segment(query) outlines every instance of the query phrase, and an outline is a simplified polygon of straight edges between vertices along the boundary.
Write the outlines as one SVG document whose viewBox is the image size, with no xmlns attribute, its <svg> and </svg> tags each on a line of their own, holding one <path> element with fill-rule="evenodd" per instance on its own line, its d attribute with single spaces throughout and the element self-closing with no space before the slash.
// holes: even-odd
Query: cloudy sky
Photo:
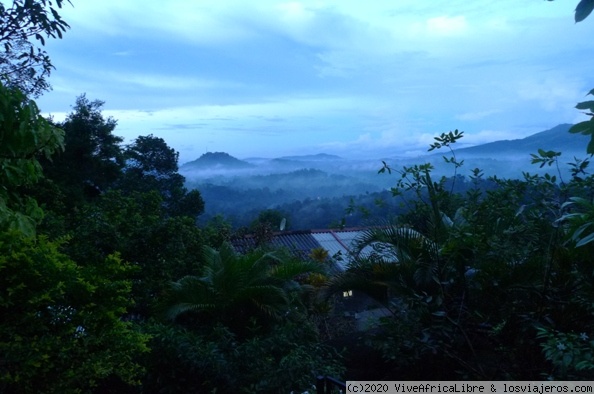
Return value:
<svg viewBox="0 0 594 394">
<path fill-rule="evenodd" d="M 180 163 L 193 160 L 207 151 L 224 151 L 240 158 L 326 152 L 347 157 L 381 157 L 419 154 L 441 132 L 457 129 L 465 131 L 464 143 L 473 145 L 499 139 L 518 139 L 563 123 L 572 123 L 586 118 L 573 108 L 594 85 L 594 16 L 579 24 L 573 24 L 573 12 L 578 0 L 375 0 L 306 0 L 302 1 L 182 0 L 72 0 L 73 6 L 66 5 L 61 14 L 71 27 L 62 40 L 48 42 L 47 49 L 56 68 L 50 79 L 53 89 L 37 101 L 42 110 L 61 120 L 71 109 L 76 97 L 86 92 L 87 98 L 105 100 L 104 113 L 118 120 L 116 133 L 129 141 L 138 136 L 152 134 L 163 138 L 180 153 Z"/>
</svg>

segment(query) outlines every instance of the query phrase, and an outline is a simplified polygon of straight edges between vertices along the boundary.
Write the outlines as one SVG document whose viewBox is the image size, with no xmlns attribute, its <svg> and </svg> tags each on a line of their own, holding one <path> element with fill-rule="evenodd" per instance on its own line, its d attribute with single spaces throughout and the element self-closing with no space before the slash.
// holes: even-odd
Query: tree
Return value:
<svg viewBox="0 0 594 394">
<path fill-rule="evenodd" d="M 18 87 L 27 95 L 36 97 L 51 88 L 47 80 L 53 67 L 50 59 L 47 53 L 35 44 L 35 42 L 45 45 L 45 38 L 62 38 L 63 33 L 69 28 L 68 24 L 63 20 L 54 7 L 54 2 L 58 9 L 64 4 L 65 0 L 13 0 L 12 5 L 7 6 L 3 3 L 0 4 L 0 42 L 3 46 L 3 52 L 0 56 L 0 81 L 8 86 Z"/>
<path fill-rule="evenodd" d="M 44 237 L 28 238 L 17 232 L 0 232 L 0 392 L 27 393 L 87 392 L 108 379 L 116 379 L 126 384 L 136 385 L 143 369 L 135 360 L 144 352 L 148 350 L 145 344 L 147 337 L 134 331 L 130 324 L 121 319 L 130 305 L 129 295 L 131 283 L 126 278 L 131 267 L 120 260 L 117 255 L 109 256 L 97 266 L 81 267 L 59 251 L 59 244 L 46 241 Z"/>
<path fill-rule="evenodd" d="M 204 246 L 204 263 L 199 276 L 187 276 L 174 283 L 163 299 L 165 315 L 179 324 L 150 324 L 146 326 L 153 337 L 151 345 L 156 352 L 148 356 L 148 372 L 144 387 L 150 391 L 175 392 L 208 392 L 212 391 L 274 393 L 308 389 L 317 374 L 330 374 L 339 377 L 342 373 L 336 352 L 321 343 L 316 327 L 307 319 L 301 297 L 309 287 L 299 282 L 310 272 L 321 272 L 320 263 L 295 260 L 278 252 L 253 251 L 243 255 L 236 254 L 228 243 L 224 243 L 218 250 Z"/>
<path fill-rule="evenodd" d="M 130 192 L 147 192 L 153 190 L 157 191 L 162 197 L 165 202 L 169 202 L 178 193 L 176 191 L 184 188 L 184 177 L 178 174 L 178 158 L 179 154 L 174 149 L 169 147 L 163 139 L 151 135 L 137 137 L 132 144 L 128 145 L 123 152 L 126 163 L 124 174 L 118 184 L 118 188 Z"/>
<path fill-rule="evenodd" d="M 250 227 L 253 231 L 258 226 L 265 226 L 269 227 L 273 231 L 284 230 L 289 228 L 285 214 L 275 209 L 267 209 L 260 212 L 257 217 L 252 223 Z M 280 227 L 282 224 L 282 228 Z"/>
<path fill-rule="evenodd" d="M 178 160 L 179 154 L 173 148 L 169 147 L 163 139 L 149 135 L 147 136 L 140 136 L 131 144 L 126 147 L 124 154 L 126 161 L 125 171 L 118 187 L 127 192 L 144 192 L 155 190 L 161 195 L 168 214 L 175 216 L 187 216 L 195 218 L 204 211 L 204 203 L 200 194 L 197 190 L 187 191 L 184 185 L 185 178 L 178 173 Z"/>
<path fill-rule="evenodd" d="M 168 289 L 170 282 L 195 272 L 200 266 L 203 241 L 202 232 L 191 217 L 171 217 L 166 214 L 161 196 L 155 191 L 126 195 L 119 190 L 114 189 L 104 193 L 91 203 L 86 203 L 69 216 L 63 233 L 55 234 L 60 230 L 52 229 L 48 234 L 68 237 L 69 242 L 62 246 L 63 251 L 82 265 L 100 265 L 108 256 L 116 253 L 137 269 L 129 273 L 132 284 L 131 297 L 135 303 L 128 311 L 136 316 L 149 317 L 152 313 L 152 308 L 158 297 Z"/>
<path fill-rule="evenodd" d="M 41 116 L 35 103 L 16 88 L 6 87 L 0 84 L 0 231 L 9 228 L 17 229 L 29 235 L 33 235 L 37 222 L 42 218 L 42 212 L 34 198 L 23 193 L 23 189 L 33 186 L 42 176 L 42 169 L 38 160 L 40 156 L 48 161 L 52 154 L 63 146 L 63 132 L 51 124 Z"/>
<path fill-rule="evenodd" d="M 304 262 L 281 258 L 278 254 L 255 251 L 245 255 L 237 255 L 229 243 L 224 243 L 218 251 L 209 247 L 204 247 L 204 266 L 200 276 L 187 276 L 172 284 L 171 290 L 164 300 L 167 316 L 173 320 L 189 313 L 195 313 L 207 319 L 202 321 L 216 320 L 242 331 L 249 320 L 255 318 L 261 323 L 278 320 L 289 315 L 290 307 L 290 292 L 301 289 L 294 277 L 311 272 L 321 272 L 320 264 L 312 262 Z"/>
<path fill-rule="evenodd" d="M 232 234 L 232 226 L 230 222 L 225 219 L 222 215 L 218 214 L 209 220 L 202 229 L 205 239 L 205 244 L 215 248 L 218 248 L 226 242 L 230 241 Z"/>
<path fill-rule="evenodd" d="M 178 189 L 178 195 L 169 203 L 169 213 L 173 216 L 186 216 L 196 220 L 196 217 L 203 213 L 205 204 L 201 194 L 197 189 L 194 189 L 189 191 L 184 187 L 182 190 Z"/>
<path fill-rule="evenodd" d="M 107 256 L 98 264 L 81 267 L 58 250 L 63 244 L 50 242 L 44 237 L 35 235 L 36 225 L 43 213 L 32 196 L 27 194 L 43 176 L 39 158 L 49 161 L 52 154 L 62 146 L 63 132 L 41 117 L 35 103 L 28 99 L 16 88 L 0 86 L 0 317 L 0 392 L 72 392 L 89 390 L 103 380 L 112 377 L 132 385 L 142 369 L 132 359 L 145 350 L 146 338 L 134 332 L 129 325 L 120 319 L 130 305 L 129 291 L 131 283 L 125 279 L 131 268 L 114 255 Z"/>
<path fill-rule="evenodd" d="M 127 146 L 124 153 L 127 160 L 127 170 L 139 172 L 143 176 L 152 176 L 158 179 L 170 177 L 178 171 L 178 163 L 179 153 L 172 148 L 170 148 L 162 138 L 154 137 L 152 134 L 147 136 L 138 136 L 133 143 Z"/>
<path fill-rule="evenodd" d="M 249 329 L 254 335 L 244 341 L 227 328 L 219 324 L 212 325 L 207 332 L 201 333 L 175 325 L 150 322 L 143 327 L 151 337 L 150 345 L 153 350 L 146 358 L 147 373 L 143 383 L 143 392 L 176 393 L 211 393 L 215 392 L 232 393 L 301 393 L 311 390 L 312 384 L 318 375 L 329 375 L 340 379 L 344 372 L 338 352 L 328 345 L 322 344 L 313 325 L 305 320 L 282 322 L 266 333 L 258 333 L 259 329 L 258 324 L 250 324 Z"/>
<path fill-rule="evenodd" d="M 63 123 L 57 125 L 65 131 L 64 144 L 64 152 L 43 163 L 46 176 L 61 187 L 70 206 L 75 206 L 85 201 L 93 199 L 101 193 L 114 185 L 121 175 L 124 164 L 124 157 L 120 144 L 124 139 L 113 134 L 117 122 L 112 117 L 105 119 L 100 111 L 104 103 L 98 100 L 92 101 L 88 100 L 84 94 L 76 99 L 76 105 Z"/>
</svg>

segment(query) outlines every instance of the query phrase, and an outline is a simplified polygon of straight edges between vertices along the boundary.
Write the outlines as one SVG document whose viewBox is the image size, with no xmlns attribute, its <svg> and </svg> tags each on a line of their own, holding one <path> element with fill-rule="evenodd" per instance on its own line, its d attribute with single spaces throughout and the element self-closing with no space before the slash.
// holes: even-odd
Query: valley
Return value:
<svg viewBox="0 0 594 394">
<path fill-rule="evenodd" d="M 390 191 L 398 179 L 399 174 L 377 174 L 384 161 L 394 170 L 417 164 L 430 163 L 434 168 L 433 174 L 438 177 L 454 177 L 454 165 L 445 162 L 444 157 L 452 157 L 452 152 L 444 149 L 416 157 L 394 157 L 370 159 L 354 159 L 321 153 L 273 158 L 261 158 L 255 157 L 239 159 L 225 152 L 207 152 L 196 160 L 183 164 L 179 172 L 185 177 L 187 188 L 199 190 L 205 202 L 205 212 L 200 219 L 204 224 L 220 214 L 236 228 L 249 227 L 262 210 L 275 210 L 286 216 L 294 230 L 321 228 L 343 225 L 360 227 L 374 218 L 390 219 L 403 212 L 402 201 L 393 198 Z M 455 172 L 459 176 L 458 187 L 464 188 L 464 183 L 476 168 L 482 170 L 484 178 L 493 177 L 508 179 L 521 179 L 524 173 L 537 174 L 547 173 L 569 179 L 569 164 L 577 158 L 585 158 L 585 147 L 588 142 L 588 136 L 569 134 L 569 124 L 562 124 L 519 140 L 504 140 L 471 147 L 453 146 L 456 159 L 464 164 Z M 531 164 L 531 154 L 536 154 L 539 149 L 561 151 L 558 168 Z"/>
</svg>

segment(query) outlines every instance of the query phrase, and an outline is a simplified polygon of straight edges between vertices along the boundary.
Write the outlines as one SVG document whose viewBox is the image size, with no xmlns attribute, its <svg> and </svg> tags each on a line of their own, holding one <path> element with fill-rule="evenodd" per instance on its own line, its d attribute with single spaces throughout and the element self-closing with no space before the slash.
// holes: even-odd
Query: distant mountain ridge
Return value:
<svg viewBox="0 0 594 394">
<path fill-rule="evenodd" d="M 188 162 L 181 166 L 181 170 L 195 170 L 218 169 L 242 169 L 255 167 L 254 165 L 242 160 L 236 158 L 224 152 L 207 152 L 194 161 Z"/>
<path fill-rule="evenodd" d="M 511 155 L 537 153 L 538 149 L 558 151 L 559 152 L 586 154 L 586 147 L 589 141 L 589 136 L 585 136 L 580 134 L 572 134 L 568 132 L 572 125 L 570 124 L 561 124 L 549 129 L 529 136 L 521 139 L 511 140 L 502 140 L 466 148 L 457 149 L 453 147 L 457 154 L 490 157 L 504 155 Z"/>
<path fill-rule="evenodd" d="M 205 170 L 243 169 L 256 168 L 258 163 L 273 163 L 278 166 L 288 166 L 295 169 L 302 168 L 304 164 L 311 163 L 329 163 L 337 161 L 344 160 L 342 157 L 334 155 L 323 153 L 308 155 L 285 156 L 273 159 L 251 158 L 243 160 L 237 158 L 225 152 L 207 152 L 194 161 L 187 162 L 180 167 L 181 170 Z"/>
<path fill-rule="evenodd" d="M 339 156 L 323 153 L 317 153 L 319 154 L 309 155 L 283 156 L 284 157 L 275 158 L 275 160 L 280 160 L 301 161 L 329 161 L 342 160 L 343 158 Z"/>
<path fill-rule="evenodd" d="M 586 155 L 586 149 L 590 137 L 579 134 L 572 134 L 568 132 L 572 124 L 560 124 L 550 129 L 536 133 L 527 137 L 513 140 L 501 140 L 475 146 L 462 148 L 454 145 L 453 149 L 460 158 L 479 158 L 497 160 L 503 160 L 518 157 L 528 158 L 530 153 L 537 153 L 538 149 L 551 150 L 564 153 L 564 157 L 575 155 L 579 157 Z M 194 161 L 185 163 L 179 169 L 183 171 L 231 170 L 280 171 L 294 171 L 305 168 L 315 168 L 332 172 L 332 169 L 340 168 L 344 169 L 344 165 L 350 160 L 339 156 L 325 153 L 285 156 L 272 159 L 256 158 L 251 158 L 243 160 L 238 159 L 225 152 L 207 152 Z M 444 152 L 439 152 L 428 156 L 441 156 Z"/>
</svg>

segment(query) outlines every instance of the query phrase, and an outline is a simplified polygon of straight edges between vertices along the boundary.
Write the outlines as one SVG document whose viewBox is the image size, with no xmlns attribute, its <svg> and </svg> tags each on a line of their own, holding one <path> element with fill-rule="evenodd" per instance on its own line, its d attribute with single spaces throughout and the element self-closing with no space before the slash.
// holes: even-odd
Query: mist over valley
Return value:
<svg viewBox="0 0 594 394">
<path fill-rule="evenodd" d="M 456 177 L 467 180 L 474 168 L 481 169 L 485 178 L 493 176 L 510 179 L 523 178 L 523 173 L 542 174 L 546 172 L 559 177 L 569 177 L 569 163 L 586 157 L 587 136 L 567 133 L 571 124 L 562 124 L 548 130 L 518 140 L 503 140 L 470 147 L 452 145 L 453 153 L 446 148 L 415 157 L 389 157 L 373 159 L 356 159 L 322 153 L 272 158 L 253 157 L 239 159 L 225 152 L 207 152 L 195 160 L 184 164 L 180 168 L 180 174 L 186 177 L 187 187 L 198 189 L 204 198 L 206 207 L 202 220 L 207 221 L 221 214 L 237 228 L 250 226 L 262 210 L 276 210 L 287 216 L 292 229 L 323 228 L 339 225 L 361 225 L 364 221 L 380 218 L 387 219 L 402 212 L 402 202 L 393 198 L 390 191 L 400 176 L 398 170 L 418 164 L 430 163 L 434 168 L 432 175 L 436 181 L 441 177 Z M 532 154 L 538 154 L 538 149 L 561 152 L 558 169 L 547 165 L 531 164 Z M 456 172 L 454 166 L 443 159 L 454 157 L 463 164 Z M 384 162 L 393 170 L 391 174 L 378 174 Z M 357 210 L 352 206 L 365 207 Z"/>
</svg>

